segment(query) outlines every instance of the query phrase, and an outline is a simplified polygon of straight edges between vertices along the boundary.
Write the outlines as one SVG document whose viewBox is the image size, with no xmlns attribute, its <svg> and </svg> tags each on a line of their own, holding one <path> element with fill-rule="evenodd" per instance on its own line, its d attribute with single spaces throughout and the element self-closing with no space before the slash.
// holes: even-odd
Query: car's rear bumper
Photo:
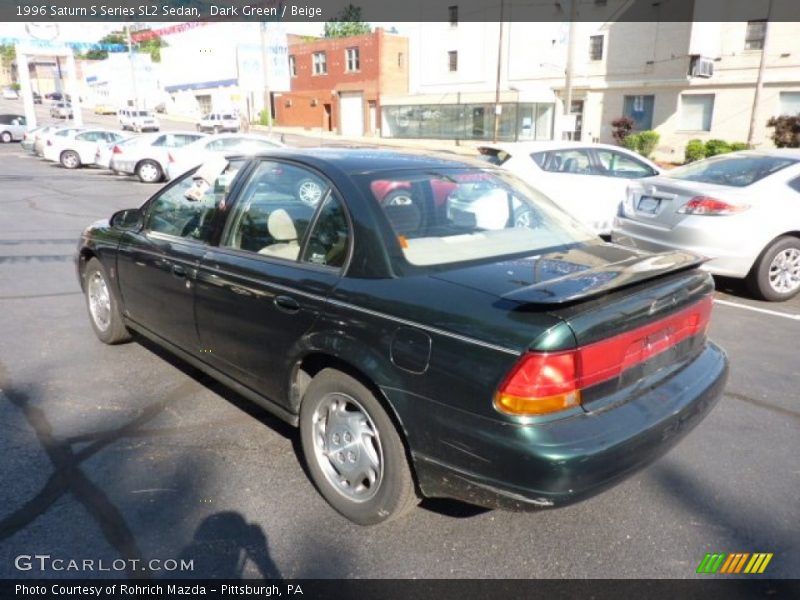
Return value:
<svg viewBox="0 0 800 600">
<path fill-rule="evenodd" d="M 666 250 L 680 250 L 708 258 L 702 268 L 712 274 L 740 278 L 746 277 L 762 248 L 761 241 L 746 230 L 746 224 L 740 219 L 734 222 L 729 217 L 698 217 L 688 216 L 678 225 L 671 229 L 667 229 L 617 216 L 611 238 L 613 242 L 653 252 L 662 252 Z"/>
<path fill-rule="evenodd" d="M 728 366 L 725 353 L 710 342 L 699 355 L 664 378 L 655 387 L 645 386 L 636 397 L 615 406 L 543 423 L 519 425 L 469 414 L 435 402 L 420 406 L 420 399 L 395 398 L 388 392 L 406 431 L 421 491 L 427 496 L 449 497 L 488 507 L 521 510 L 567 505 L 595 495 L 650 464 L 674 446 L 706 416 L 721 396 L 727 378 Z"/>
</svg>

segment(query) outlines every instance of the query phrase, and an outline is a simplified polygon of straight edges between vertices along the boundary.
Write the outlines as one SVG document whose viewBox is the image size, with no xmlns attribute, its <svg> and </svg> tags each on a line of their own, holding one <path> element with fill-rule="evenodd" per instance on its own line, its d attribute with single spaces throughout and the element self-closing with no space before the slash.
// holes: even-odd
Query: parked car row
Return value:
<svg viewBox="0 0 800 600">
<path fill-rule="evenodd" d="M 208 135 L 193 131 L 175 131 L 150 133 L 134 135 L 97 127 L 81 127 L 51 124 L 41 126 L 25 132 L 24 117 L 14 116 L 13 121 L 22 123 L 7 132 L 0 128 L 0 139 L 21 139 L 23 149 L 51 161 L 58 162 L 64 167 L 70 169 L 92 166 L 108 169 L 117 174 L 134 175 L 146 183 L 156 183 L 173 178 L 194 167 L 214 155 L 227 153 L 248 154 L 283 147 L 281 142 L 264 136 L 231 134 Z M 5 120 L 0 114 L 0 124 Z"/>
<path fill-rule="evenodd" d="M 694 253 L 706 259 L 703 268 L 712 274 L 745 280 L 754 296 L 767 301 L 785 301 L 800 292 L 800 150 L 751 150 L 723 155 L 667 171 L 636 154 L 615 146 L 566 142 L 532 142 L 485 145 L 478 149 L 484 160 L 511 171 L 548 196 L 576 219 L 616 243 L 652 251 L 680 250 Z M 516 226 L 528 226 L 532 215 L 520 208 L 514 215 Z"/>
</svg>

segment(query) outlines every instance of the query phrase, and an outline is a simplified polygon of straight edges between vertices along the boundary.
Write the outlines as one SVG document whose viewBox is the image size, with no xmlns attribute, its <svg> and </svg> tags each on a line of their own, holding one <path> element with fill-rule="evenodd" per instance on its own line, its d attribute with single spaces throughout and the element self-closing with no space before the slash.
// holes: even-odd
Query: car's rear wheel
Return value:
<svg viewBox="0 0 800 600">
<path fill-rule="evenodd" d="M 12 140 L 12 136 L 10 132 L 5 131 L 1 133 L 0 134 L 0 141 L 2 141 L 2 143 L 10 143 Z"/>
<path fill-rule="evenodd" d="M 362 525 L 372 525 L 399 517 L 414 507 L 418 501 L 404 445 L 394 424 L 374 394 L 359 381 L 337 370 L 325 368 L 313 378 L 304 396 L 300 414 L 301 440 L 306 461 L 315 485 L 331 506 L 348 519 Z"/>
<path fill-rule="evenodd" d="M 93 258 L 87 263 L 84 275 L 84 287 L 87 305 L 91 323 L 96 335 L 105 344 L 115 344 L 129 340 L 131 336 L 124 323 L 121 314 L 119 304 L 110 286 L 106 272 L 99 260 Z"/>
<path fill-rule="evenodd" d="M 747 283 L 752 293 L 759 298 L 768 301 L 785 301 L 796 295 L 800 290 L 800 239 L 790 236 L 785 236 L 779 238 L 764 250 L 748 276 Z"/>
<path fill-rule="evenodd" d="M 136 174 L 141 181 L 147 183 L 155 183 L 161 180 L 163 176 L 163 172 L 159 164 L 152 160 L 145 160 L 140 162 L 136 169 Z"/>
<path fill-rule="evenodd" d="M 69 169 L 75 169 L 81 166 L 80 156 L 74 151 L 70 150 L 66 150 L 61 153 L 60 158 L 60 162 L 63 167 Z"/>
</svg>

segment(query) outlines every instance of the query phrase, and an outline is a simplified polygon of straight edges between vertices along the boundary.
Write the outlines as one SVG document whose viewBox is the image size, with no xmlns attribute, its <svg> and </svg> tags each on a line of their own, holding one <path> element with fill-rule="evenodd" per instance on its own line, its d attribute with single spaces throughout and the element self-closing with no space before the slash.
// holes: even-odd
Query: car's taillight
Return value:
<svg viewBox="0 0 800 600">
<path fill-rule="evenodd" d="M 693 198 L 686 204 L 678 210 L 678 213 L 694 215 L 717 216 L 722 216 L 734 214 L 750 209 L 749 205 L 738 205 L 729 203 L 715 198 L 703 196 L 698 196 Z"/>
<path fill-rule="evenodd" d="M 115 154 L 120 154 L 122 153 L 122 149 L 117 145 L 115 145 L 112 150 L 112 153 Z"/>
<path fill-rule="evenodd" d="M 710 294 L 698 302 L 669 316 L 603 340 L 567 351 L 550 353 L 529 352 L 524 355 L 501 384 L 494 398 L 494 405 L 500 412 L 520 416 L 536 416 L 565 410 L 581 405 L 582 390 L 617 377 L 630 368 L 645 361 L 691 337 L 705 334 L 709 322 L 713 300 Z"/>
</svg>

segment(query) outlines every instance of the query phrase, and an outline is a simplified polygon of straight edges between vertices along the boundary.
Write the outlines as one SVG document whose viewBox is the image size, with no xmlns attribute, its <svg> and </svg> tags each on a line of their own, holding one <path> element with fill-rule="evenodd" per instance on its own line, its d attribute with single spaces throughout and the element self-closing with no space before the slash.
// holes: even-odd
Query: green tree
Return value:
<svg viewBox="0 0 800 600">
<path fill-rule="evenodd" d="M 168 45 L 158 35 L 138 42 L 134 42 L 133 46 L 136 51 L 145 53 L 149 53 L 153 62 L 160 62 L 160 49 Z M 119 46 L 119 48 L 110 50 L 112 52 L 122 52 L 127 51 L 128 44 L 127 35 L 123 30 L 116 32 L 111 32 L 99 40 L 98 44 Z M 109 50 L 104 47 L 89 50 L 80 57 L 92 60 L 103 60 L 107 58 L 109 54 Z"/>
<path fill-rule="evenodd" d="M 16 55 L 15 46 L 12 44 L 0 44 L 0 63 L 4 68 L 8 68 L 15 59 Z"/>
<path fill-rule="evenodd" d="M 361 8 L 349 3 L 335 18 L 328 21 L 324 27 L 324 38 L 337 38 L 354 36 L 367 34 L 372 32 L 371 26 L 367 23 L 362 21 Z"/>
</svg>

